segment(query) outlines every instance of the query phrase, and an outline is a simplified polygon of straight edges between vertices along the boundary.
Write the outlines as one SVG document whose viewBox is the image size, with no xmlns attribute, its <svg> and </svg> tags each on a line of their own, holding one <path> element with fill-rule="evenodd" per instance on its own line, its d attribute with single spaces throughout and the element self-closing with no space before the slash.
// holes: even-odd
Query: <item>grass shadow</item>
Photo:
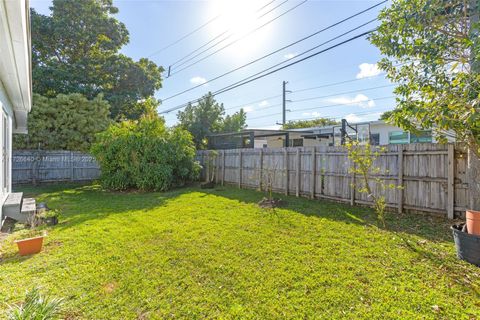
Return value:
<svg viewBox="0 0 480 320">
<path fill-rule="evenodd" d="M 387 212 L 386 217 L 386 227 L 384 228 L 377 223 L 375 212 L 370 208 L 366 206 L 351 206 L 348 204 L 325 199 L 317 199 L 313 200 L 303 197 L 287 196 L 283 194 L 275 194 L 275 196 L 286 201 L 285 208 L 299 213 L 303 215 L 329 219 L 342 222 L 363 225 L 374 225 L 389 232 L 404 233 L 419 236 L 434 242 L 453 242 L 450 227 L 454 222 L 443 218 L 419 214 L 399 214 L 396 212 Z M 239 190 L 238 188 L 226 186 L 222 186 L 214 189 L 204 189 L 203 192 L 220 196 L 246 203 L 257 203 L 265 196 L 265 192 L 260 192 L 256 190 L 246 189 Z"/>
</svg>

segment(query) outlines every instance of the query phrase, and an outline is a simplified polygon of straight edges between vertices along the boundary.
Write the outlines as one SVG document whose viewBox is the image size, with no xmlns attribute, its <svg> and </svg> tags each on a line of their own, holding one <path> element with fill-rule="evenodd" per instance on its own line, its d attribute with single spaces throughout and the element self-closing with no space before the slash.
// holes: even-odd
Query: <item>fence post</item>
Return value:
<svg viewBox="0 0 480 320">
<path fill-rule="evenodd" d="M 288 195 L 289 193 L 289 178 L 288 159 L 288 148 L 285 147 L 284 150 L 284 164 L 285 182 L 285 195 Z"/>
<path fill-rule="evenodd" d="M 311 179 L 310 183 L 311 187 L 311 199 L 314 199 L 315 197 L 315 191 L 316 173 L 316 149 L 314 146 L 312 149 L 311 169 Z"/>
<path fill-rule="evenodd" d="M 403 183 L 404 171 L 403 159 L 404 161 L 403 149 L 403 145 L 399 145 L 398 148 L 398 156 L 397 160 L 398 172 L 398 180 L 397 184 L 398 190 L 398 213 L 402 214 L 403 210 L 404 187 Z"/>
<path fill-rule="evenodd" d="M 351 190 L 350 201 L 350 205 L 353 206 L 355 205 L 356 185 L 356 175 L 354 170 L 356 169 L 356 165 L 355 162 L 351 161 L 349 163 L 351 167 L 353 164 L 353 169 L 351 173 Z"/>
<path fill-rule="evenodd" d="M 210 160 L 209 162 L 210 158 L 210 155 L 208 151 L 205 151 L 206 156 L 207 154 L 206 160 L 207 158 L 206 163 L 206 180 L 204 181 L 209 182 L 210 180 Z"/>
<path fill-rule="evenodd" d="M 220 156 L 219 158 L 218 151 L 215 156 L 215 184 L 218 184 L 219 178 L 219 170 L 220 172 L 219 168 Z"/>
<path fill-rule="evenodd" d="M 300 193 L 300 171 L 301 167 L 300 160 L 300 147 L 298 147 L 296 151 L 296 160 L 297 164 L 296 169 L 296 197 L 299 197 Z"/>
<path fill-rule="evenodd" d="M 258 179 L 259 183 L 259 190 L 262 191 L 263 187 L 262 189 L 263 172 L 263 149 L 260 149 L 259 152 L 259 181 Z"/>
<path fill-rule="evenodd" d="M 239 173 L 238 183 L 238 187 L 241 188 L 242 188 L 242 171 L 243 167 L 242 158 L 242 149 L 239 149 L 239 169 L 238 173 Z"/>
<path fill-rule="evenodd" d="M 447 215 L 449 219 L 453 219 L 454 217 L 454 189 L 455 161 L 455 152 L 454 145 L 452 144 L 448 144 L 448 173 L 447 184 L 448 182 L 447 189 Z"/>
<path fill-rule="evenodd" d="M 70 151 L 70 180 L 73 181 L 74 181 L 74 158 L 73 151 Z"/>
<path fill-rule="evenodd" d="M 224 185 L 225 175 L 225 170 L 226 158 L 226 154 L 225 150 L 222 150 L 222 162 L 223 160 L 222 169 L 222 176 L 221 183 L 222 187 Z"/>
</svg>

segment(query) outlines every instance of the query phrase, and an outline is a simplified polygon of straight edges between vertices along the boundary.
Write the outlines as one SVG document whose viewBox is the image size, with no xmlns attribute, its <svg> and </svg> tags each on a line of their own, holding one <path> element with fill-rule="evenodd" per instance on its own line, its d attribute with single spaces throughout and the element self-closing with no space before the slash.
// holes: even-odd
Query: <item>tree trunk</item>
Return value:
<svg viewBox="0 0 480 320">
<path fill-rule="evenodd" d="M 480 211 L 480 159 L 470 147 L 468 150 L 467 169 L 468 196 L 469 197 L 468 202 L 468 209 Z"/>
</svg>

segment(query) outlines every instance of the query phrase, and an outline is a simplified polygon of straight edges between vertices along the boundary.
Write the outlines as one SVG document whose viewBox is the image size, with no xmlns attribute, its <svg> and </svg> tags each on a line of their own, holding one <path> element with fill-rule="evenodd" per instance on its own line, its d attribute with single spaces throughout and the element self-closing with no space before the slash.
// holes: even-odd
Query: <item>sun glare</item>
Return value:
<svg viewBox="0 0 480 320">
<path fill-rule="evenodd" d="M 256 0 L 212 0 L 211 7 L 212 16 L 220 15 L 211 26 L 211 33 L 213 37 L 221 34 L 226 31 L 228 32 L 217 39 L 217 41 L 226 38 L 219 46 L 225 45 L 237 39 L 244 38 L 232 46 L 236 55 L 244 55 L 250 52 L 267 37 L 269 26 L 260 29 L 252 33 L 253 30 L 271 19 L 269 14 L 264 15 L 270 9 L 266 7 L 260 10 L 264 4 L 263 2 Z M 243 50 L 238 50 L 240 48 Z"/>
</svg>

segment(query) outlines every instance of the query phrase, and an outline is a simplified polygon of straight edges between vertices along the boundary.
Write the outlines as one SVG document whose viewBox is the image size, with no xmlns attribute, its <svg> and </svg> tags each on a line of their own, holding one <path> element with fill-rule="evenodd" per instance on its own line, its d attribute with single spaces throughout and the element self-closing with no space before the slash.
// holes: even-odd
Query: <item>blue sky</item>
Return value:
<svg viewBox="0 0 480 320">
<path fill-rule="evenodd" d="M 177 66 L 177 73 L 163 80 L 163 88 L 156 92 L 156 98 L 163 99 L 231 70 L 375 4 L 380 1 L 336 1 L 310 0 L 272 22 L 268 22 L 301 2 L 296 0 L 276 0 L 260 11 L 261 7 L 271 1 L 219 0 L 203 1 L 113 0 L 120 11 L 116 17 L 126 25 L 130 33 L 130 43 L 121 51 L 135 59 L 147 57 L 166 68 L 225 31 L 229 32 L 210 44 L 226 39 L 215 47 L 182 66 Z M 363 37 L 271 75 L 219 95 L 215 98 L 222 103 L 230 114 L 242 107 L 247 111 L 247 123 L 249 128 L 274 128 L 281 119 L 281 105 L 282 81 L 288 81 L 287 88 L 293 92 L 288 94 L 287 120 L 308 119 L 316 117 L 346 118 L 352 122 L 378 119 L 379 114 L 394 107 L 393 88 L 374 65 L 381 57 L 379 51 Z M 325 32 L 240 70 L 189 92 L 163 102 L 159 108 L 160 112 L 198 98 L 207 92 L 218 90 L 280 62 L 284 61 L 296 55 L 376 17 L 379 11 L 387 3 Z M 215 20 L 191 36 L 163 51 L 159 50 L 217 16 Z M 42 13 L 48 14 L 51 2 L 46 0 L 32 0 L 30 5 Z M 242 39 L 204 60 L 184 70 L 180 69 L 210 53 L 242 37 Z M 318 51 L 376 26 L 375 22 L 312 52 Z M 177 111 L 164 114 L 168 125 L 175 124 Z M 360 80 L 332 86 L 325 85 L 355 79 Z M 247 34 L 257 27 L 269 23 L 257 31 Z"/>
</svg>

